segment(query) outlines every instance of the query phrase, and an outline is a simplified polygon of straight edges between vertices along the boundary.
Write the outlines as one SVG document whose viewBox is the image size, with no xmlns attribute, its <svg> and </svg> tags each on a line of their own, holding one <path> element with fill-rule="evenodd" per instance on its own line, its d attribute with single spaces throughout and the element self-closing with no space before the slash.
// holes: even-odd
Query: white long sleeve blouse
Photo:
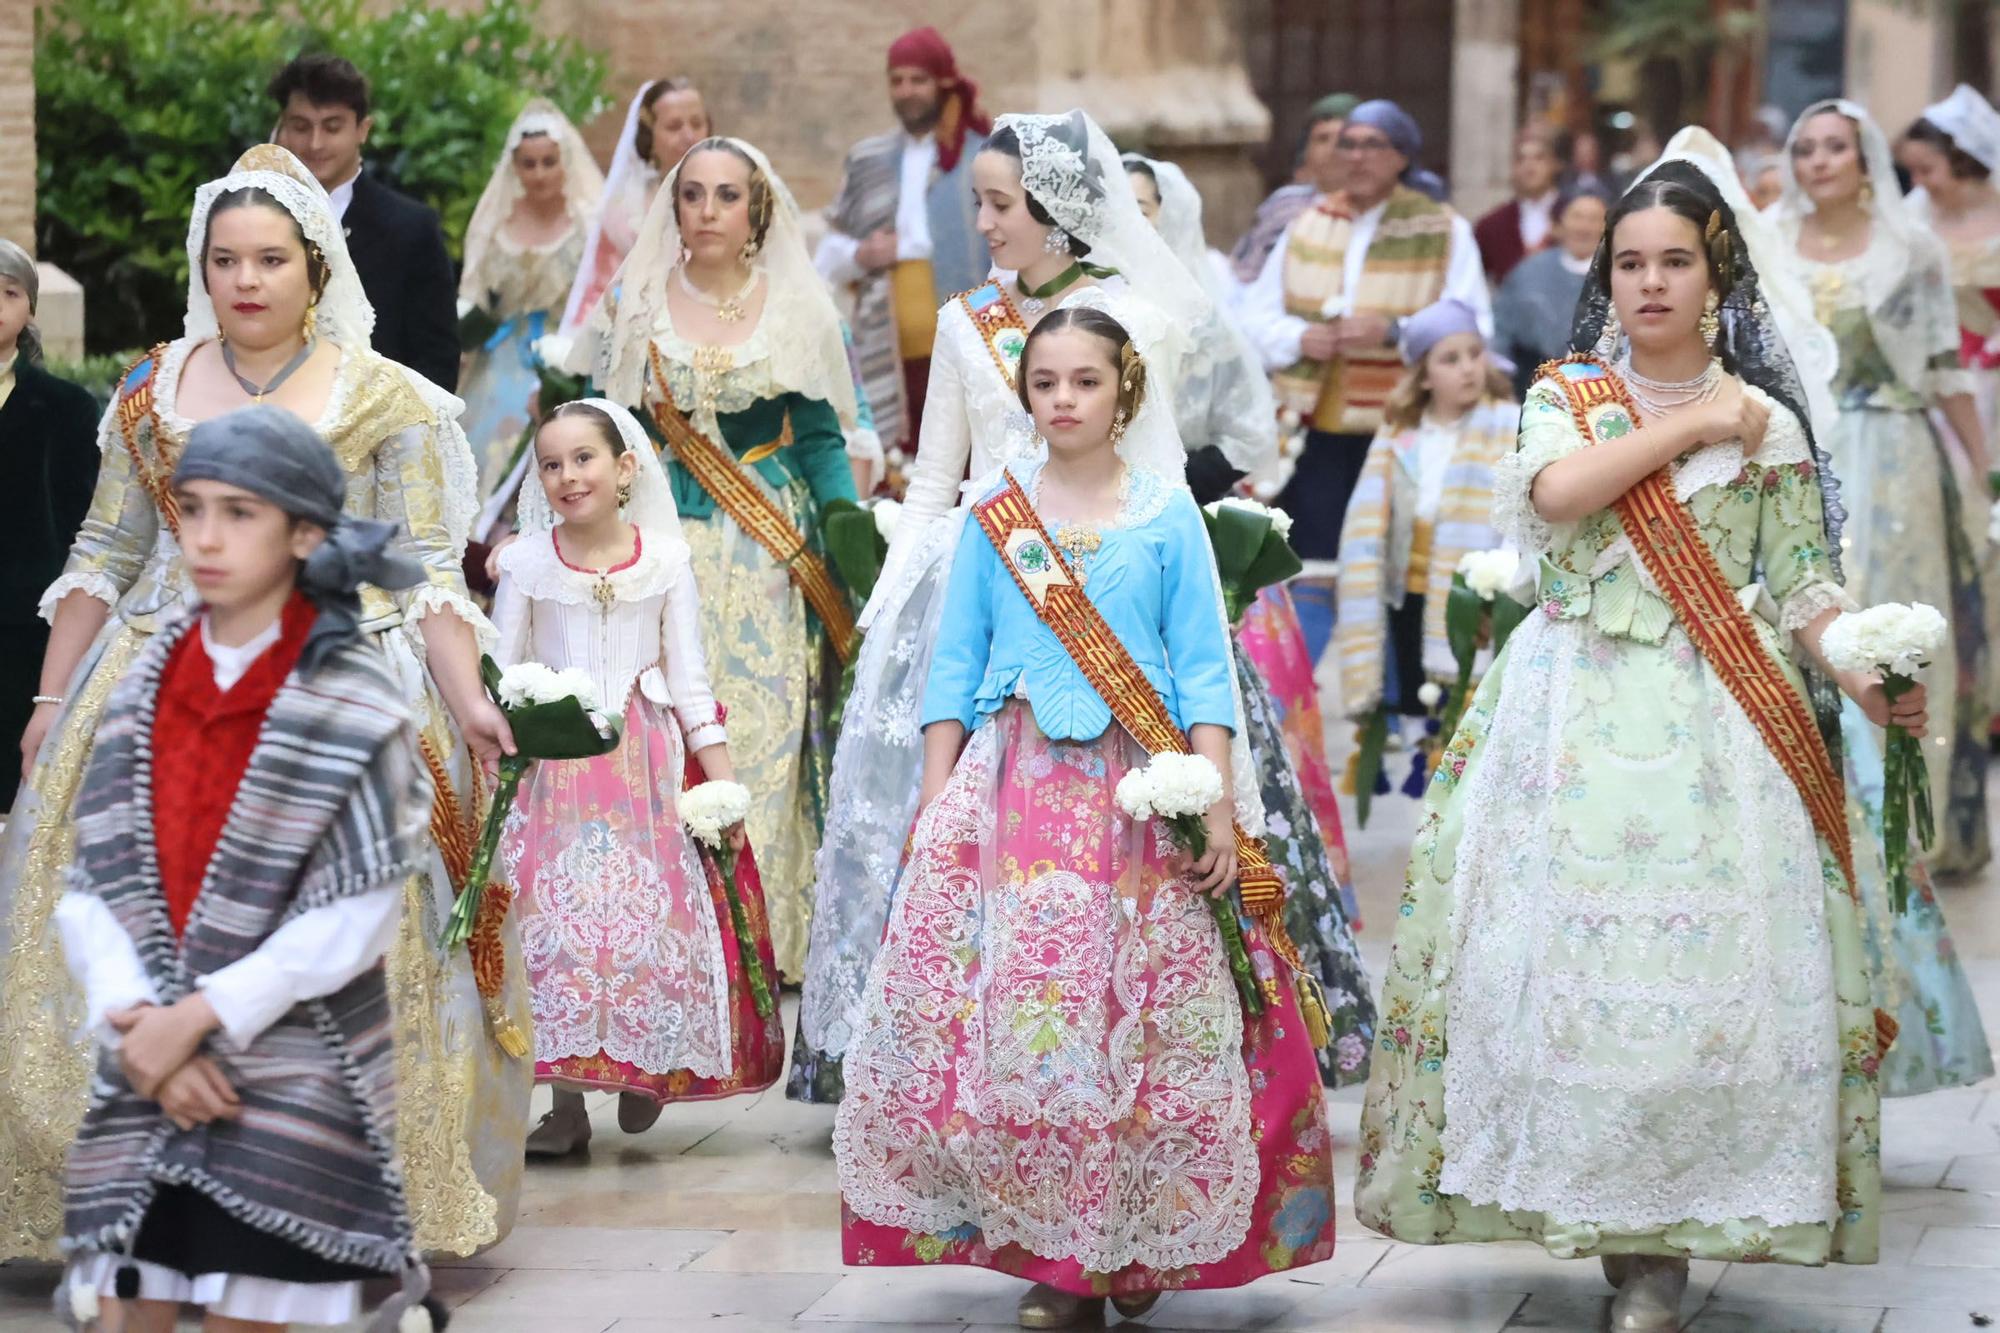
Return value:
<svg viewBox="0 0 2000 1333">
<path fill-rule="evenodd" d="M 498 661 L 505 667 L 527 660 L 588 673 L 608 711 L 621 712 L 635 685 L 649 702 L 672 709 L 690 752 L 727 740 L 701 646 L 697 592 L 685 544 L 641 533 L 634 559 L 601 575 L 566 564 L 551 532 L 528 534 L 502 552 L 494 616 L 499 635 Z M 599 602 L 599 585 L 608 587 L 609 602 Z"/>
</svg>

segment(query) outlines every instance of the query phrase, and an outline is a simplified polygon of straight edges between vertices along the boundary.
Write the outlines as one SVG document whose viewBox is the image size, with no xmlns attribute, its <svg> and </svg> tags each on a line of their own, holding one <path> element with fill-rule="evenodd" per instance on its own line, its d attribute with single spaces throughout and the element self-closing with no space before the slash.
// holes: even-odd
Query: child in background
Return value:
<svg viewBox="0 0 2000 1333">
<path fill-rule="evenodd" d="M 1418 697 L 1425 680 L 1453 683 L 1458 671 L 1444 628 L 1447 599 L 1461 556 L 1503 545 L 1491 519 L 1494 467 L 1513 449 L 1520 416 L 1507 376 L 1493 364 L 1470 306 L 1449 298 L 1424 309 L 1404 323 L 1401 351 L 1408 370 L 1384 407 L 1384 420 L 1370 447 L 1341 532 L 1335 636 L 1344 715 L 1360 720 L 1385 705 L 1392 715 L 1422 718 L 1431 711 Z"/>
<path fill-rule="evenodd" d="M 426 1292 L 429 1277 L 416 1250 L 394 1145 L 395 1061 L 382 958 L 399 920 L 405 880 L 429 838 L 430 789 L 404 693 L 379 648 L 358 630 L 359 583 L 400 589 L 423 581 L 416 562 L 388 552 L 391 524 L 343 517 L 347 481 L 333 453 L 306 423 L 278 407 L 252 406 L 196 425 L 172 478 L 182 552 L 203 601 L 192 616 L 158 632 L 117 687 L 99 730 L 78 806 L 77 863 L 55 918 L 100 1047 L 90 1106 L 68 1160 L 64 1298 L 85 1327 L 103 1310 L 118 1333 L 169 1333 L 182 1303 L 204 1305 L 210 1330 L 353 1320 L 365 1278 L 400 1273 L 404 1286 L 377 1317 L 385 1329 Z"/>
<path fill-rule="evenodd" d="M 620 1128 L 635 1134 L 650 1127 L 668 1101 L 709 1099 L 762 1090 L 782 1073 L 783 1036 L 778 1015 L 758 1016 L 727 905 L 677 810 L 688 754 L 708 780 L 735 780 L 721 715 L 705 670 L 695 583 L 672 496 L 656 452 L 629 411 L 605 399 L 587 399 L 560 406 L 542 423 L 534 443 L 534 476 L 520 491 L 520 538 L 500 554 L 495 614 L 503 666 L 527 661 L 587 673 L 604 712 L 624 719 L 622 744 L 603 757 L 538 763 L 523 786 L 500 849 L 505 881 L 514 885 L 533 998 L 537 1080 L 555 1084 L 554 1106 L 527 1141 L 530 1156 L 561 1156 L 584 1148 L 591 1134 L 582 1089 L 618 1091 Z M 737 883 L 766 976 L 776 977 L 761 893 L 748 856 L 742 857 Z M 730 834 L 730 855 L 745 845 L 740 823 Z"/>
</svg>

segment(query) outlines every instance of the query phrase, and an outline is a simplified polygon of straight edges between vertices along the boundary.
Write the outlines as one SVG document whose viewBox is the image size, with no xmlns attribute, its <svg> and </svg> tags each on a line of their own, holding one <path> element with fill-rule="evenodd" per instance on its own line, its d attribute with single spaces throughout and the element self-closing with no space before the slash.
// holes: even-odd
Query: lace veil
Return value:
<svg viewBox="0 0 2000 1333">
<path fill-rule="evenodd" d="M 770 190 L 772 209 L 768 230 L 753 263 L 768 289 L 758 331 L 766 337 L 771 377 L 780 389 L 827 401 L 835 410 L 844 429 L 853 430 L 858 418 L 856 395 L 838 313 L 804 241 L 800 211 L 792 195 L 760 150 L 741 139 L 712 137 L 689 150 L 689 157 L 722 142 L 744 153 Z M 683 251 L 674 196 L 683 159 L 656 194 L 633 247 L 578 338 L 567 368 L 573 373 L 589 373 L 604 396 L 635 406 L 640 403 L 645 382 L 649 342 L 666 311 L 669 281 Z"/>
<path fill-rule="evenodd" d="M 605 185 L 602 175 L 576 128 L 553 103 L 538 97 L 529 101 L 510 128 L 496 166 L 476 205 L 465 236 L 463 272 L 459 290 L 461 299 L 478 302 L 485 296 L 488 285 L 480 271 L 492 245 L 524 193 L 513 163 L 513 153 L 529 135 L 548 135 L 559 147 L 564 173 L 564 191 L 568 214 L 577 227 L 586 229 L 593 241 Z"/>
<path fill-rule="evenodd" d="M 1778 228 L 1752 208 L 1726 149 L 1703 128 L 1690 126 L 1675 134 L 1660 159 L 1641 174 L 1640 181 L 1656 177 L 1677 181 L 1716 201 L 1722 224 L 1741 242 L 1730 247 L 1729 293 L 1720 304 L 1721 334 L 1716 347 L 1726 369 L 1785 405 L 1798 418 L 1811 445 L 1823 499 L 1831 555 L 1838 574 L 1840 537 L 1846 518 L 1831 460 L 1818 441 L 1834 419 L 1836 408 L 1830 386 L 1839 361 L 1833 334 L 1818 322 L 1811 297 Z M 1594 258 L 1577 309 L 1570 341 L 1572 351 L 1593 351 L 1609 363 L 1627 355 L 1626 339 L 1605 337 L 1611 309 L 1609 290 L 1611 234 L 1608 230 Z"/>
<path fill-rule="evenodd" d="M 676 506 L 657 449 L 629 410 L 605 398 L 586 398 L 579 401 L 606 414 L 614 424 L 626 451 L 638 459 L 629 501 L 623 508 L 624 517 L 644 532 L 647 548 L 665 555 L 677 552 L 683 559 L 687 553 Z M 549 531 L 559 523 L 531 466 L 518 495 L 517 528 L 523 535 Z"/>
<path fill-rule="evenodd" d="M 600 194 L 600 202 L 590 217 L 581 263 L 563 312 L 560 327 L 565 333 L 574 330 L 588 313 L 584 308 L 597 267 L 597 255 L 603 240 L 604 215 L 609 209 L 620 205 L 629 197 L 643 201 L 645 188 L 656 173 L 652 165 L 639 157 L 636 147 L 636 132 L 645 101 L 656 85 L 650 81 L 642 84 L 631 101 Z"/>
<path fill-rule="evenodd" d="M 274 144 L 260 144 L 245 151 L 227 176 L 201 185 L 196 192 L 187 237 L 189 280 L 184 332 L 191 343 L 216 339 L 220 332 L 212 301 L 204 286 L 203 251 L 213 208 L 218 198 L 241 189 L 255 188 L 270 194 L 296 221 L 306 239 L 320 250 L 330 277 L 315 309 L 319 333 L 347 351 L 370 349 L 375 317 L 349 253 L 343 228 L 333 214 L 326 192 L 313 175 L 290 152 Z"/>
<path fill-rule="evenodd" d="M 1212 306 L 1212 317 L 1192 335 L 1197 345 L 1191 362 L 1206 363 L 1211 373 L 1205 376 L 1192 372 L 1185 378 L 1190 387 L 1206 389 L 1207 401 L 1198 405 L 1206 414 L 1213 438 L 1196 443 L 1216 443 L 1233 466 L 1248 473 L 1268 463 L 1277 453 L 1276 407 L 1262 362 L 1228 314 L 1229 298 L 1220 275 L 1210 261 L 1203 222 L 1201 195 L 1182 169 L 1172 162 L 1128 153 L 1126 163 L 1142 163 L 1153 175 L 1162 201 L 1155 226 L 1177 260 L 1201 282 Z"/>
<path fill-rule="evenodd" d="M 1888 138 L 1864 107 L 1846 99 L 1828 99 L 1809 106 L 1793 124 L 1780 157 L 1784 193 L 1765 213 L 1794 253 L 1802 219 L 1815 209 L 1797 177 L 1792 151 L 1805 121 L 1828 111 L 1843 115 L 1856 126 L 1863 166 L 1870 187 L 1871 247 L 1876 253 L 1865 267 L 1863 280 L 1868 308 L 1874 310 L 1890 297 L 1907 273 L 1917 226 L 1903 196 Z"/>
</svg>

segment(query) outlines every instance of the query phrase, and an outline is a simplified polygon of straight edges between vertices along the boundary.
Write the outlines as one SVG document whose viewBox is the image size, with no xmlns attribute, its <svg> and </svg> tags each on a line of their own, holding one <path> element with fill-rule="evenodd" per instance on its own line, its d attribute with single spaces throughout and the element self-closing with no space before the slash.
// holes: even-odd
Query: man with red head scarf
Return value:
<svg viewBox="0 0 2000 1333">
<path fill-rule="evenodd" d="M 976 228 L 969 164 L 985 143 L 991 122 L 978 105 L 976 86 L 958 72 L 952 50 L 935 28 L 926 26 L 905 34 L 889 47 L 887 90 L 901 129 L 862 140 L 847 156 L 842 185 L 829 211 L 830 228 L 815 257 L 823 275 L 854 298 L 853 331 L 863 382 L 884 443 L 913 450 L 920 420 L 938 307 L 984 280 L 989 268 L 988 251 Z"/>
</svg>

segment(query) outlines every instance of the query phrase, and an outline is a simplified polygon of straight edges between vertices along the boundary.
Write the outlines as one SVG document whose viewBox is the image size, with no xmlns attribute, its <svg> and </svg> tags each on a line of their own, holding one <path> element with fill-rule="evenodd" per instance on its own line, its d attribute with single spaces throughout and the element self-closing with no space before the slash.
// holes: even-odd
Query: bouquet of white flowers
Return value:
<svg viewBox="0 0 2000 1333">
<path fill-rule="evenodd" d="M 1285 511 L 1243 497 L 1231 496 L 1204 505 L 1203 519 L 1209 533 L 1224 600 L 1225 615 L 1233 626 L 1263 588 L 1297 575 L 1303 566 L 1287 540 L 1293 520 Z"/>
<path fill-rule="evenodd" d="M 1136 822 L 1156 817 L 1166 823 L 1178 844 L 1193 858 L 1200 858 L 1208 851 L 1208 830 L 1202 816 L 1225 795 L 1221 776 L 1213 763 L 1203 756 L 1163 752 L 1153 756 L 1144 767 L 1128 771 L 1115 788 L 1115 801 Z M 1243 1007 L 1248 1014 L 1261 1015 L 1266 1005 L 1254 979 L 1235 905 L 1227 894 L 1209 898 Z"/>
<path fill-rule="evenodd" d="M 1460 560 L 1456 573 L 1465 580 L 1467 587 L 1484 601 L 1491 602 L 1512 583 L 1518 569 L 1519 557 L 1516 552 L 1506 549 L 1467 552 Z"/>
<path fill-rule="evenodd" d="M 481 662 L 482 683 L 506 716 L 516 744 L 516 753 L 500 758 L 498 783 L 462 889 L 456 900 L 441 943 L 447 950 L 471 939 L 490 876 L 501 829 L 524 777 L 536 760 L 588 758 L 614 750 L 620 741 L 620 726 L 601 712 L 594 684 L 586 673 L 573 669 L 558 670 L 539 663 L 522 662 L 501 671 L 489 656 Z"/>
<path fill-rule="evenodd" d="M 1519 568 L 1519 554 L 1506 548 L 1465 553 L 1459 562 L 1447 600 L 1446 631 L 1458 673 L 1440 724 L 1440 741 L 1448 743 L 1469 701 L 1473 672 L 1482 638 L 1489 642 L 1496 658 L 1511 633 L 1523 621 L 1528 608 L 1505 594 L 1514 581 Z"/>
<path fill-rule="evenodd" d="M 1881 673 L 1886 696 L 1892 703 L 1916 685 L 1914 674 L 1925 667 L 1944 642 L 1948 624 L 1936 608 L 1920 603 L 1909 605 L 1890 603 L 1839 616 L 1825 629 L 1820 642 L 1821 653 L 1835 670 Z M 1883 832 L 1892 911 L 1899 913 L 1907 906 L 1909 891 L 1907 863 L 1912 817 L 1918 842 L 1928 850 L 1934 839 L 1934 820 L 1929 781 L 1919 741 L 1893 722 L 1887 728 L 1884 764 Z"/>
<path fill-rule="evenodd" d="M 738 951 L 759 1017 L 769 1017 L 774 1009 L 774 1001 L 735 879 L 736 854 L 728 850 L 727 831 L 744 820 L 751 804 L 747 788 L 731 780 L 710 780 L 685 790 L 679 801 L 680 815 L 697 841 L 715 861 L 722 880 Z"/>
<path fill-rule="evenodd" d="M 874 520 L 877 532 L 885 543 L 892 542 L 900 522 L 902 504 L 894 498 L 885 496 L 872 502 L 868 507 Z"/>
</svg>

